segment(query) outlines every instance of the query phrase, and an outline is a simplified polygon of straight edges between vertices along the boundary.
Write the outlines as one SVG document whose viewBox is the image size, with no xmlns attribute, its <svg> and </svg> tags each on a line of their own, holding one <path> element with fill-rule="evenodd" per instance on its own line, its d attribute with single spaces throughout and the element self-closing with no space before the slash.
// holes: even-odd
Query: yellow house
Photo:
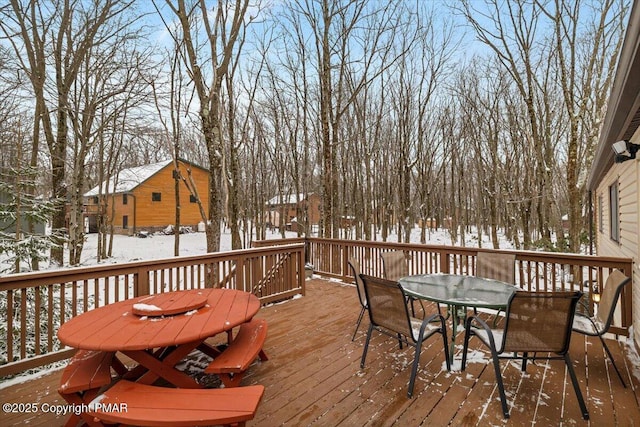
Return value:
<svg viewBox="0 0 640 427">
<path fill-rule="evenodd" d="M 640 156 L 635 155 L 640 147 L 640 2 L 634 0 L 622 49 L 618 61 L 615 78 L 592 167 L 589 175 L 587 184 L 592 196 L 592 205 L 594 209 L 594 223 L 592 233 L 596 243 L 596 254 L 602 256 L 615 256 L 634 259 L 632 286 L 624 292 L 631 292 L 632 304 L 631 314 L 633 329 L 633 340 L 636 350 L 640 351 L 640 271 L 638 262 L 640 258 Z"/>
<path fill-rule="evenodd" d="M 85 231 L 92 232 L 97 231 L 98 215 L 101 208 L 107 223 L 112 220 L 115 232 L 122 234 L 133 234 L 140 231 L 159 231 L 175 223 L 176 207 L 174 170 L 173 159 L 161 162 L 122 170 L 115 176 L 85 193 Z M 204 222 L 197 201 L 199 197 L 206 216 L 208 212 L 209 192 L 209 173 L 206 169 L 181 159 L 177 161 L 181 176 L 189 180 L 189 169 L 198 196 L 189 191 L 184 181 L 180 180 L 180 226 L 190 226 L 195 232 L 199 223 Z"/>
</svg>

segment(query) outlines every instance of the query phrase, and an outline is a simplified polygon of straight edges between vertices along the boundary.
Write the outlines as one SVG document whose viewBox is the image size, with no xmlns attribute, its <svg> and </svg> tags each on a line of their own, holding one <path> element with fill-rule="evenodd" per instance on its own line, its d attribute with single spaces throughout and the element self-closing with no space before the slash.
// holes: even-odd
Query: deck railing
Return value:
<svg viewBox="0 0 640 427">
<path fill-rule="evenodd" d="M 390 250 L 403 250 L 408 260 L 410 274 L 447 273 L 474 275 L 477 252 L 492 250 L 484 249 L 414 244 L 311 238 L 254 241 L 254 249 L 250 249 L 194 256 L 12 275 L 0 278 L 0 378 L 69 357 L 73 350 L 64 348 L 57 340 L 56 330 L 69 318 L 102 305 L 138 296 L 175 290 L 200 288 L 213 285 L 249 291 L 257 295 L 263 304 L 304 294 L 304 266 L 311 264 L 315 274 L 352 281 L 346 262 L 351 258 L 358 260 L 364 274 L 382 275 L 381 253 Z M 592 294 L 596 285 L 601 286 L 610 270 L 619 269 L 628 276 L 632 275 L 632 259 L 542 252 L 501 250 L 516 255 L 516 285 L 525 290 L 579 290 Z M 631 287 L 627 286 L 622 294 L 618 312 L 612 332 L 626 336 L 632 323 L 631 300 Z M 592 299 L 586 298 L 586 302 L 593 308 Z"/>
<path fill-rule="evenodd" d="M 72 350 L 62 346 L 56 336 L 57 329 L 69 318 L 106 304 L 124 300 L 137 296 L 178 290 L 195 289 L 213 286 L 244 290 L 255 294 L 263 304 L 285 299 L 304 292 L 304 244 L 293 244 L 284 246 L 260 248 L 121 264 L 104 265 L 12 275 L 0 278 L 0 378 L 70 357 Z"/>
<path fill-rule="evenodd" d="M 382 275 L 383 270 L 380 254 L 392 250 L 403 250 L 409 264 L 409 274 L 430 274 L 441 273 L 475 275 L 477 252 L 494 252 L 490 249 L 414 244 L 314 238 L 307 239 L 284 239 L 256 242 L 256 246 L 267 244 L 285 244 L 294 241 L 304 241 L 306 245 L 306 262 L 312 265 L 315 274 L 350 281 L 352 280 L 347 264 L 348 259 L 353 258 L 358 261 L 362 272 L 371 275 Z M 529 291 L 580 290 L 589 295 L 594 293 L 596 285 L 601 287 L 609 272 L 614 269 L 620 269 L 625 275 L 632 277 L 633 259 L 559 253 L 531 251 L 502 250 L 498 252 L 516 254 L 516 286 Z M 632 295 L 631 286 L 626 286 L 621 296 L 618 312 L 610 332 L 628 336 L 628 328 L 632 325 Z M 594 308 L 592 299 L 587 297 L 583 299 L 593 313 Z"/>
</svg>

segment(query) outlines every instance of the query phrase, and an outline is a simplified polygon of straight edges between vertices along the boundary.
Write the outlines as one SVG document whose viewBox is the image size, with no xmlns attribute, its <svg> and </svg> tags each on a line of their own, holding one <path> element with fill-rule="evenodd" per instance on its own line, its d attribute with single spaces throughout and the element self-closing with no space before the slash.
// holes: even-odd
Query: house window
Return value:
<svg viewBox="0 0 640 427">
<path fill-rule="evenodd" d="M 122 228 L 124 229 L 128 229 L 128 216 L 126 215 L 124 215 L 122 219 Z"/>
<path fill-rule="evenodd" d="M 161 193 L 159 192 L 152 192 L 152 201 L 161 201 Z"/>
<path fill-rule="evenodd" d="M 99 199 L 98 196 L 94 196 L 93 198 L 93 202 L 94 204 L 98 204 L 99 203 Z"/>
<path fill-rule="evenodd" d="M 604 206 L 603 197 L 601 193 L 598 197 L 598 225 L 600 233 L 604 233 L 604 217 L 603 212 Z"/>
<path fill-rule="evenodd" d="M 613 241 L 618 242 L 620 241 L 620 235 L 619 212 L 619 202 L 618 183 L 616 182 L 609 187 L 609 193 L 610 197 L 609 201 L 610 237 Z"/>
<path fill-rule="evenodd" d="M 197 199 L 196 196 L 192 195 L 190 195 L 189 199 L 190 203 L 197 203 Z"/>
<path fill-rule="evenodd" d="M 127 194 L 123 194 L 122 204 L 125 205 L 129 204 L 128 203 L 128 196 Z"/>
</svg>

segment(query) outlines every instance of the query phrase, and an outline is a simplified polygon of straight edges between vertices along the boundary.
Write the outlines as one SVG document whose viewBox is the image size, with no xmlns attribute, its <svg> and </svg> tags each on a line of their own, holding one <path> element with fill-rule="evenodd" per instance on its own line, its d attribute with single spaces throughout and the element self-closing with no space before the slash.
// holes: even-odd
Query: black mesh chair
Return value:
<svg viewBox="0 0 640 427">
<path fill-rule="evenodd" d="M 356 326 L 355 330 L 352 337 L 352 341 L 354 340 L 362 320 L 365 312 L 367 308 L 367 302 L 363 282 L 360 276 L 359 265 L 358 261 L 352 259 L 348 261 L 348 265 L 354 278 L 361 307 Z"/>
<path fill-rule="evenodd" d="M 469 339 L 475 336 L 490 349 L 501 400 L 504 417 L 509 419 L 509 412 L 499 363 L 499 359 L 522 359 L 522 372 L 526 371 L 527 360 L 546 359 L 562 359 L 567 367 L 584 420 L 589 416 L 568 352 L 571 335 L 571 328 L 577 303 L 583 292 L 526 292 L 522 291 L 513 293 L 507 308 L 504 329 L 491 329 L 484 320 L 477 316 L 471 316 L 467 319 L 461 368 L 465 371 Z"/>
<path fill-rule="evenodd" d="M 604 349 L 616 372 L 625 389 L 626 385 L 610 351 L 603 337 L 608 331 L 612 323 L 614 312 L 620 295 L 624 286 L 631 282 L 631 279 L 618 270 L 614 270 L 608 276 L 604 287 L 601 293 L 597 311 L 595 315 L 588 313 L 585 315 L 578 312 L 574 319 L 572 329 L 575 332 L 586 335 L 599 337 Z"/>
<path fill-rule="evenodd" d="M 405 295 L 400 284 L 397 282 L 365 275 L 361 275 L 366 293 L 370 323 L 361 361 L 361 368 L 364 368 L 369 344 L 373 331 L 376 330 L 398 340 L 401 349 L 403 343 L 416 347 L 408 389 L 408 397 L 412 397 L 420 356 L 423 341 L 436 333 L 442 334 L 444 352 L 447 369 L 450 370 L 450 362 L 447 341 L 447 335 L 444 317 L 439 314 L 434 314 L 422 320 L 411 317 L 406 302 Z"/>
</svg>

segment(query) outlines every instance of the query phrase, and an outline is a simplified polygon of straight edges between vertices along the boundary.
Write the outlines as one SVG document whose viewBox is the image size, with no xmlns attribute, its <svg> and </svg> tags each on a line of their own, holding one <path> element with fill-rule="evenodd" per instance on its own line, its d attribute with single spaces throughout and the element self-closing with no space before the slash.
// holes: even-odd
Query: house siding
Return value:
<svg viewBox="0 0 640 427">
<path fill-rule="evenodd" d="M 175 194 L 174 190 L 175 182 L 172 176 L 173 168 L 170 164 L 138 186 L 134 191 L 136 208 L 136 221 L 137 227 L 151 227 L 166 226 L 175 223 Z M 190 203 L 190 193 L 182 181 L 180 187 L 181 224 L 195 226 L 198 222 L 203 221 L 198 209 L 197 203 Z M 208 175 L 199 169 L 192 168 L 192 173 L 198 189 L 198 193 L 204 204 L 206 212 L 208 204 Z M 127 205 L 122 206 L 122 197 L 120 196 L 119 204 L 124 208 L 128 207 L 131 215 L 133 211 L 130 200 Z M 161 201 L 152 201 L 152 193 L 161 193 Z M 187 173 L 184 165 L 180 164 L 181 173 L 186 177 Z M 121 225 L 124 213 L 114 218 Z M 132 217 L 128 217 L 131 224 Z"/>
<path fill-rule="evenodd" d="M 632 298 L 633 334 L 635 343 L 640 342 L 640 288 L 634 284 L 640 283 L 640 272 L 636 261 L 640 258 L 640 235 L 638 228 L 640 221 L 640 194 L 637 187 L 640 182 L 640 155 L 639 159 L 631 160 L 613 166 L 602 179 L 596 191 L 596 200 L 600 195 L 603 199 L 602 210 L 603 224 L 602 231 L 599 226 L 595 227 L 597 236 L 596 250 L 598 255 L 627 257 L 634 259 Z M 620 234 L 619 243 L 610 239 L 610 231 L 609 192 L 609 186 L 618 181 Z M 636 132 L 632 140 L 635 144 L 640 144 L 640 132 Z M 598 203 L 594 203 L 596 211 L 594 218 L 599 218 L 600 213 Z M 619 313 L 615 314 L 619 320 Z"/>
<path fill-rule="evenodd" d="M 635 348 L 640 352 L 640 302 L 639 271 L 635 262 L 640 256 L 640 239 L 638 231 L 640 216 L 638 212 L 639 196 L 637 186 L 640 181 L 640 160 L 630 160 L 616 165 L 611 145 L 622 139 L 640 146 L 640 1 L 635 0 L 631 3 L 623 43 L 617 59 L 616 69 L 597 145 L 587 181 L 587 187 L 598 197 L 603 195 L 612 179 L 619 179 L 621 189 L 620 200 L 621 239 L 619 246 L 608 240 L 606 232 L 597 231 L 597 247 L 598 255 L 607 256 L 630 256 L 634 261 L 631 295 L 633 338 Z M 604 211 L 609 203 L 603 204 L 599 211 Z M 640 152 L 636 155 L 640 159 Z"/>
</svg>

